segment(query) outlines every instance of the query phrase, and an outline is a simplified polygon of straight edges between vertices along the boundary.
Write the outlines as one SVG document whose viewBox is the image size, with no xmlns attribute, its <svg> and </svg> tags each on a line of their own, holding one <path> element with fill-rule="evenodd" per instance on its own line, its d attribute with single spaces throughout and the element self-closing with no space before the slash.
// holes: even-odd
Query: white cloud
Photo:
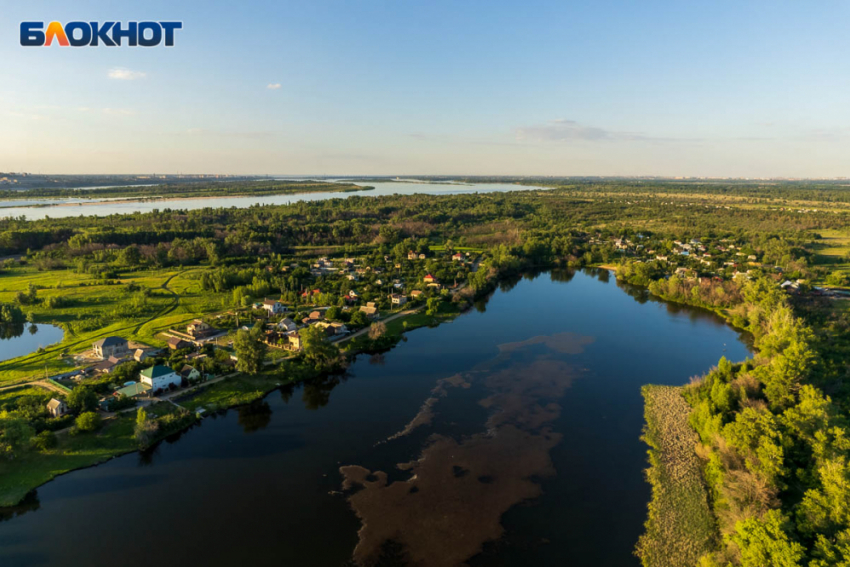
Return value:
<svg viewBox="0 0 850 567">
<path fill-rule="evenodd" d="M 113 79 L 124 80 L 133 80 L 143 78 L 146 76 L 146 73 L 138 71 L 134 71 L 126 68 L 122 68 L 113 68 L 108 71 L 108 77 Z"/>
<path fill-rule="evenodd" d="M 597 127 L 584 125 L 572 120 L 557 119 L 548 121 L 545 124 L 516 128 L 516 140 L 541 142 L 545 141 L 570 141 L 574 140 L 587 141 L 619 141 L 623 140 L 632 141 L 650 139 L 640 133 L 616 132 Z"/>
<path fill-rule="evenodd" d="M 281 88 L 281 84 L 279 83 L 269 83 L 266 88 L 272 90 L 276 90 Z"/>
</svg>

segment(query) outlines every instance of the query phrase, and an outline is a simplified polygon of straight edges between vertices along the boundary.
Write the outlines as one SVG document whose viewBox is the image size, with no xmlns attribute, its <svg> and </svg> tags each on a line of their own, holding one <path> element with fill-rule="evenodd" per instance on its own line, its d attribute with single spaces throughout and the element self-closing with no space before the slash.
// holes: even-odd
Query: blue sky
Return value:
<svg viewBox="0 0 850 567">
<path fill-rule="evenodd" d="M 102 173 L 439 174 L 769 176 L 816 177 L 850 176 L 850 3 L 842 0 L 729 2 L 652 1 L 438 1 L 250 2 L 250 7 L 222 1 L 151 1 L 118 7 L 110 1 L 1 1 L 0 12 L 0 171 Z M 22 20 L 118 20 L 183 20 L 174 48 L 22 48 L 17 28 Z"/>
</svg>

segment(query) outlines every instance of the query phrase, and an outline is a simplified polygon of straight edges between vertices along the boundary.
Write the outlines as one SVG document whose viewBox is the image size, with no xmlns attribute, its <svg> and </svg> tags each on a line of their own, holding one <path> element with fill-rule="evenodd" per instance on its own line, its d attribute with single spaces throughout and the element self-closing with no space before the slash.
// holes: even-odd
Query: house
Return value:
<svg viewBox="0 0 850 567">
<path fill-rule="evenodd" d="M 170 337 L 167 341 L 168 348 L 174 351 L 192 347 L 193 344 L 178 337 Z"/>
<path fill-rule="evenodd" d="M 429 273 L 423 279 L 425 283 L 439 283 L 436 277 Z"/>
<path fill-rule="evenodd" d="M 302 324 L 308 325 L 314 323 L 323 319 L 323 314 L 319 311 L 313 311 L 306 317 L 302 319 Z"/>
<path fill-rule="evenodd" d="M 297 327 L 296 323 L 288 317 L 285 318 L 277 324 L 277 328 L 282 331 L 287 332 L 295 331 Z"/>
<path fill-rule="evenodd" d="M 271 315 L 275 315 L 284 313 L 286 311 L 286 307 L 278 301 L 276 300 L 265 299 L 263 302 L 262 307 L 264 309 Z"/>
<path fill-rule="evenodd" d="M 343 323 L 337 322 L 319 322 L 315 325 L 324 331 L 326 335 L 330 337 L 333 336 L 343 335 L 348 333 L 348 329 Z"/>
<path fill-rule="evenodd" d="M 149 385 L 139 382 L 134 382 L 128 384 L 114 392 L 113 396 L 117 397 L 124 396 L 131 398 L 135 398 L 147 394 L 152 389 Z"/>
<path fill-rule="evenodd" d="M 68 413 L 69 409 L 65 402 L 54 398 L 52 398 L 48 403 L 46 407 L 51 416 L 55 418 L 60 417 Z"/>
<path fill-rule="evenodd" d="M 416 260 L 418 257 L 417 253 L 413 251 L 409 251 L 407 256 L 408 260 Z"/>
<path fill-rule="evenodd" d="M 359 310 L 364 313 L 369 317 L 374 317 L 378 315 L 378 310 L 374 302 L 368 302 L 367 305 L 359 307 Z"/>
<path fill-rule="evenodd" d="M 291 350 L 300 351 L 303 347 L 300 335 L 296 332 L 292 332 L 287 335 L 288 339 L 288 348 Z"/>
<path fill-rule="evenodd" d="M 106 359 L 112 356 L 118 357 L 122 357 L 129 354 L 128 341 L 120 337 L 110 336 L 93 343 L 94 355 L 102 359 Z"/>
<path fill-rule="evenodd" d="M 162 365 L 158 365 L 145 369 L 140 372 L 140 382 L 147 385 L 154 391 L 163 390 L 171 386 L 179 386 L 181 383 L 181 376 L 170 368 Z"/>
<path fill-rule="evenodd" d="M 423 292 L 420 290 L 414 290 L 410 292 L 410 296 L 413 298 L 418 298 L 423 295 Z"/>
<path fill-rule="evenodd" d="M 114 370 L 114 368 L 120 364 L 124 360 L 119 358 L 112 356 L 107 359 L 93 366 L 93 369 L 97 372 L 103 374 L 107 374 Z"/>
<path fill-rule="evenodd" d="M 400 294 L 394 294 L 389 295 L 392 305 L 403 306 L 407 301 L 407 296 Z"/>
<path fill-rule="evenodd" d="M 156 351 L 152 350 L 136 349 L 133 354 L 133 359 L 137 362 L 144 362 L 144 361 L 155 357 Z"/>
<path fill-rule="evenodd" d="M 208 336 L 216 332 L 216 330 L 202 320 L 200 319 L 195 319 L 191 324 L 187 326 L 187 333 L 195 338 L 200 338 Z"/>
<path fill-rule="evenodd" d="M 201 378 L 201 372 L 195 368 L 187 364 L 188 365 L 184 365 L 180 372 L 180 376 L 184 379 L 189 380 L 193 380 Z"/>
<path fill-rule="evenodd" d="M 463 261 L 464 259 L 464 255 L 459 252 L 452 255 L 452 261 Z"/>
</svg>

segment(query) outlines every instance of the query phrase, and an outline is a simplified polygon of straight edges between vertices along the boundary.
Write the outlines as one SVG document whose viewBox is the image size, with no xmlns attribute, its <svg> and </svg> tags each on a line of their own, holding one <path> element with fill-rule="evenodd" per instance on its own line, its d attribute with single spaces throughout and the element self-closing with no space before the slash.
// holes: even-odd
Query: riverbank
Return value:
<svg viewBox="0 0 850 567">
<path fill-rule="evenodd" d="M 650 448 L 648 452 L 650 466 L 646 473 L 652 492 L 645 532 L 640 538 L 636 551 L 644 567 L 694 567 L 701 556 L 715 548 L 718 537 L 713 515 L 709 505 L 709 496 L 703 479 L 701 463 L 695 452 L 698 437 L 688 423 L 691 408 L 683 397 L 681 387 L 649 385 L 642 388 L 645 405 L 646 425 L 642 439 Z"/>
</svg>

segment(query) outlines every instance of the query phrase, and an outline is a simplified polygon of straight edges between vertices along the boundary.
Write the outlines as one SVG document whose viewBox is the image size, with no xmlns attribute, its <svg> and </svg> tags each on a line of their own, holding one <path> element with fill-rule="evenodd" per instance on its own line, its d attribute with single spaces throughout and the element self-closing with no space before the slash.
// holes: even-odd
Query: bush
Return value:
<svg viewBox="0 0 850 567">
<path fill-rule="evenodd" d="M 33 438 L 33 446 L 40 451 L 45 451 L 56 447 L 58 443 L 56 435 L 51 431 L 44 430 Z"/>
<path fill-rule="evenodd" d="M 78 431 L 85 432 L 93 432 L 100 428 L 102 420 L 98 413 L 91 411 L 83 412 L 76 420 L 75 425 Z"/>
</svg>

